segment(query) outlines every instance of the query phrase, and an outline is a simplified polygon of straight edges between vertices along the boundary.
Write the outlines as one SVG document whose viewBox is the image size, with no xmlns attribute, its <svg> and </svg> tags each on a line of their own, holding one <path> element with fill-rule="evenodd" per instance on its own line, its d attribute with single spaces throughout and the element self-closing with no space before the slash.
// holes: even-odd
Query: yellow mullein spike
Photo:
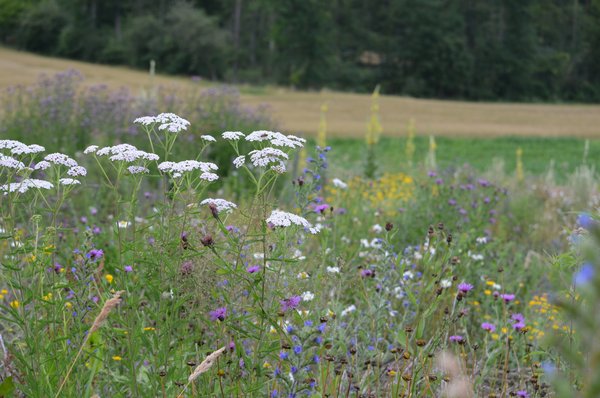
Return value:
<svg viewBox="0 0 600 398">
<path fill-rule="evenodd" d="M 516 151 L 516 176 L 518 181 L 521 182 L 524 180 L 524 175 L 522 157 L 523 152 L 521 148 L 519 146 Z"/>
</svg>

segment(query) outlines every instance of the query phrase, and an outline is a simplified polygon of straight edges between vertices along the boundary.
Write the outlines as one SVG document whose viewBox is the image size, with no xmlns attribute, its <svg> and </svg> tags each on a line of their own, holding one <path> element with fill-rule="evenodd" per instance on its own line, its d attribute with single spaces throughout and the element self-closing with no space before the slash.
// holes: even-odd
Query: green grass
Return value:
<svg viewBox="0 0 600 398">
<path fill-rule="evenodd" d="M 556 177 L 562 178 L 573 171 L 583 163 L 585 140 L 574 138 L 540 138 L 518 137 L 503 137 L 490 139 L 458 138 L 436 138 L 436 156 L 438 168 L 446 168 L 467 163 L 479 171 L 488 171 L 497 159 L 504 161 L 504 172 L 513 174 L 516 164 L 516 150 L 520 147 L 523 151 L 523 164 L 525 173 L 538 175 L 547 172 L 553 161 Z M 333 147 L 330 157 L 337 171 L 351 170 L 355 171 L 363 166 L 365 158 L 365 140 L 355 139 L 330 139 L 327 144 Z M 383 137 L 377 146 L 376 150 L 381 172 L 395 172 L 406 168 L 407 164 L 405 147 L 406 138 Z M 588 154 L 586 163 L 598 169 L 600 165 L 600 140 L 590 140 Z M 428 153 L 429 139 L 425 137 L 415 137 L 415 149 L 414 162 L 422 162 Z"/>
</svg>

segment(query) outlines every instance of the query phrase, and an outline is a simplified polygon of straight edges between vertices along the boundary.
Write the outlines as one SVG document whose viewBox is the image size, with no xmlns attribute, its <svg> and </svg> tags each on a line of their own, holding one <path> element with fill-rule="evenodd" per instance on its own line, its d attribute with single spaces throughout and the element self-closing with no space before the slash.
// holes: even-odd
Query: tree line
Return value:
<svg viewBox="0 0 600 398">
<path fill-rule="evenodd" d="M 365 92 L 380 84 L 382 92 L 422 97 L 486 100 L 595 102 L 600 100 L 600 0 L 188 0 L 0 0 L 0 39 L 6 45 L 41 53 L 96 62 L 147 68 L 151 60 L 155 60 L 159 72 L 190 75 L 229 82 L 272 83 L 304 88 L 327 88 Z"/>
</svg>

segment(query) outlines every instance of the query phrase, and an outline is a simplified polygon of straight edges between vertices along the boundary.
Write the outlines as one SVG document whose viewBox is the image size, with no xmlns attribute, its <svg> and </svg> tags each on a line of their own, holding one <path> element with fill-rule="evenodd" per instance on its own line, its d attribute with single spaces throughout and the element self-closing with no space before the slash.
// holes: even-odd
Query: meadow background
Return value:
<svg viewBox="0 0 600 398">
<path fill-rule="evenodd" d="M 111 2 L 57 0 L 0 2 L 0 158 L 0 397 L 590 397 L 600 397 L 598 329 L 600 238 L 598 167 L 600 163 L 600 83 L 597 72 L 600 7 L 599 1 L 395 1 L 387 2 L 335 1 Z"/>
</svg>

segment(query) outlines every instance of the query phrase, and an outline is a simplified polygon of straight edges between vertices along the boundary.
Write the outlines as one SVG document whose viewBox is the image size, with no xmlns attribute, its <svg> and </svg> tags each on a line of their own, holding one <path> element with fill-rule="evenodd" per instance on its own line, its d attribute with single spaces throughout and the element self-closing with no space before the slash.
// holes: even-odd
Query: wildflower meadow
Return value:
<svg viewBox="0 0 600 398">
<path fill-rule="evenodd" d="M 159 90 L 140 97 L 103 87 L 81 88 L 77 72 L 67 72 L 28 88 L 12 89 L 3 99 L 0 151 L 0 397 L 552 397 L 599 397 L 600 279 L 596 270 L 600 257 L 600 223 L 595 212 L 600 200 L 597 176 L 581 144 L 582 161 L 558 179 L 550 166 L 542 173 L 530 173 L 523 165 L 528 154 L 515 146 L 509 173 L 498 161 L 479 169 L 461 162 L 437 164 L 444 147 L 430 136 L 423 151 L 415 151 L 415 122 L 409 122 L 402 152 L 380 157 L 383 128 L 375 92 L 367 118 L 365 141 L 357 142 L 353 162 L 335 163 L 345 155 L 328 139 L 325 115 L 316 141 L 293 132 L 279 131 L 265 109 L 244 109 L 232 88 L 214 88 L 182 94 Z"/>
</svg>

